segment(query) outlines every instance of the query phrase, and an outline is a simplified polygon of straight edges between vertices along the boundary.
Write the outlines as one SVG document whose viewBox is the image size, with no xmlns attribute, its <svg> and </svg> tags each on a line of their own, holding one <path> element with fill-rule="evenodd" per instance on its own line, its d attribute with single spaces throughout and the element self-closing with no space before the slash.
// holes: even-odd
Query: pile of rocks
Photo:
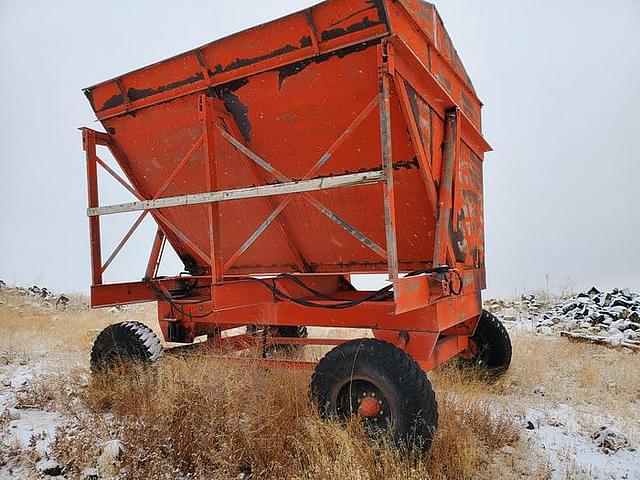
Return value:
<svg viewBox="0 0 640 480">
<path fill-rule="evenodd" d="M 65 308 L 72 303 L 72 299 L 64 294 L 57 295 L 47 288 L 34 285 L 28 288 L 18 287 L 10 287 L 4 281 L 0 280 L 0 289 L 4 290 L 17 297 L 25 299 L 25 303 L 31 306 L 38 307 L 48 307 Z"/>
<path fill-rule="evenodd" d="M 640 349 L 640 295 L 632 292 L 627 289 L 614 289 L 604 293 L 594 287 L 587 291 L 574 296 L 558 303 L 537 319 L 536 328 L 540 333 L 549 333 L 560 330 L 564 335 L 573 338 L 580 338 L 614 346 L 623 346 L 635 349 Z"/>
<path fill-rule="evenodd" d="M 484 308 L 497 316 L 502 320 L 507 322 L 525 320 L 536 318 L 543 314 L 549 307 L 548 303 L 540 298 L 533 294 L 522 295 L 519 299 L 506 300 L 498 299 L 489 299 L 484 302 Z"/>
</svg>

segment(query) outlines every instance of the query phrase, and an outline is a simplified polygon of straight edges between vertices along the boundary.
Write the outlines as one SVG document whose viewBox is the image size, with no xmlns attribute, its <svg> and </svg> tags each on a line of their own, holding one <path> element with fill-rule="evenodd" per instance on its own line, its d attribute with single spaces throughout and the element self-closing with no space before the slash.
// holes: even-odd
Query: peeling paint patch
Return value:
<svg viewBox="0 0 640 480">
<path fill-rule="evenodd" d="M 405 161 L 400 161 L 393 163 L 393 169 L 395 170 L 408 169 L 420 169 L 419 163 L 417 157 L 413 157 L 413 159 Z"/>
<path fill-rule="evenodd" d="M 124 102 L 123 96 L 120 94 L 118 94 L 113 96 L 106 101 L 105 102 L 100 110 L 104 110 L 112 108 L 119 106 L 121 106 Z"/>
<path fill-rule="evenodd" d="M 200 71 L 192 76 L 182 80 L 174 82 L 155 88 L 142 89 L 128 88 L 127 95 L 131 101 L 139 100 L 153 95 L 185 86 L 196 82 L 204 80 L 204 75 Z"/>
<path fill-rule="evenodd" d="M 222 99 L 227 110 L 233 117 L 246 143 L 250 143 L 251 137 L 252 126 L 249 120 L 249 109 L 234 92 L 248 84 L 248 79 L 244 78 L 215 88 L 217 96 Z"/>
<path fill-rule="evenodd" d="M 377 39 L 372 41 L 366 42 L 311 58 L 289 64 L 278 69 L 279 75 L 279 88 L 281 88 L 285 80 L 289 77 L 296 75 L 312 64 L 320 64 L 334 57 L 343 58 L 353 53 L 360 52 L 380 43 Z"/>
<path fill-rule="evenodd" d="M 225 66 L 218 64 L 213 71 L 209 70 L 207 74 L 211 77 L 257 63 L 295 51 L 304 48 L 309 48 L 312 44 L 311 36 L 305 36 L 300 39 L 299 46 L 288 44 L 280 48 L 266 54 L 250 58 L 238 58 L 232 62 Z"/>
</svg>

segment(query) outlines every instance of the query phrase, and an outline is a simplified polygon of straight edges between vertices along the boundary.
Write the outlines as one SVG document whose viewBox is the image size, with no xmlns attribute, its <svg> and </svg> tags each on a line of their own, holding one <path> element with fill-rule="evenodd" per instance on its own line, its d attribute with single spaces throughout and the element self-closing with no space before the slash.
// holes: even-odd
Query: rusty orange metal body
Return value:
<svg viewBox="0 0 640 480">
<path fill-rule="evenodd" d="M 376 336 L 403 347 L 427 370 L 466 349 L 481 312 L 481 290 L 485 287 L 482 167 L 483 156 L 490 148 L 481 135 L 481 104 L 434 6 L 418 0 L 329 0 L 306 10 L 251 29 L 86 89 L 87 97 L 107 133 L 83 129 L 83 142 L 87 156 L 93 281 L 91 295 L 93 307 L 158 300 L 159 319 L 166 341 L 191 342 L 196 336 L 209 335 L 214 342 L 245 349 L 252 336 L 221 337 L 223 331 L 243 325 L 294 325 L 371 328 Z M 159 227 L 147 269 L 141 282 L 103 284 L 102 274 L 146 215 L 151 215 Z M 100 216 L 133 210 L 141 215 L 115 251 L 104 261 L 100 246 Z M 99 206 L 97 168 L 103 167 L 139 200 L 128 204 Z M 154 277 L 165 240 L 171 243 L 191 275 L 172 278 Z M 376 293 L 355 290 L 350 283 L 350 273 L 388 273 L 393 290 Z M 128 179 L 120 178 L 98 155 L 97 146 L 109 147 Z M 335 340 L 270 338 L 269 342 L 331 344 Z"/>
</svg>

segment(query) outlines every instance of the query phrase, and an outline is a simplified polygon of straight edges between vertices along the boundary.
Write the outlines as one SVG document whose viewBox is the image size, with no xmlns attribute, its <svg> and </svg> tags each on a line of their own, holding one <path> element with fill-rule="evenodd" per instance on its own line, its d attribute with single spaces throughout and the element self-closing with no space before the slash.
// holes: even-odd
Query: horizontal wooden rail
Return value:
<svg viewBox="0 0 640 480">
<path fill-rule="evenodd" d="M 364 185 L 384 181 L 385 175 L 381 169 L 375 171 L 295 181 L 271 185 L 266 185 L 237 189 L 169 197 L 153 200 L 139 201 L 92 208 L 87 209 L 87 216 L 92 217 L 127 212 L 140 211 L 209 203 L 263 197 L 283 195 L 352 186 Z"/>
</svg>

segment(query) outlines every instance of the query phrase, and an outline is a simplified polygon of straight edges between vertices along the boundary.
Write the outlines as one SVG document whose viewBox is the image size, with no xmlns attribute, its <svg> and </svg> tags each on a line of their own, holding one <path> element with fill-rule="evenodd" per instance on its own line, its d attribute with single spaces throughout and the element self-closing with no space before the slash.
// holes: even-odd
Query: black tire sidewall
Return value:
<svg viewBox="0 0 640 480">
<path fill-rule="evenodd" d="M 151 362 L 151 352 L 145 345 L 135 329 L 140 328 L 150 332 L 149 328 L 138 322 L 123 322 L 108 326 L 99 334 L 94 343 L 92 348 L 90 361 L 92 371 L 99 372 L 111 368 L 119 363 L 131 363 L 148 364 Z"/>
<path fill-rule="evenodd" d="M 437 423 L 437 403 L 433 391 L 425 373 L 406 352 L 384 341 L 373 339 L 362 339 L 346 342 L 333 349 L 319 362 L 311 381 L 311 391 L 320 408 L 321 417 L 335 419 L 337 415 L 336 397 L 339 389 L 349 384 L 351 377 L 355 380 L 363 376 L 382 391 L 391 409 L 393 438 L 396 444 L 401 445 L 415 444 L 424 450 L 429 449 Z"/>
<path fill-rule="evenodd" d="M 508 332 L 500 320 L 488 311 L 483 310 L 474 335 L 469 339 L 475 343 L 478 350 L 478 355 L 469 361 L 473 365 L 481 368 L 493 376 L 501 376 L 507 371 L 510 365 L 512 356 L 512 346 Z"/>
</svg>

